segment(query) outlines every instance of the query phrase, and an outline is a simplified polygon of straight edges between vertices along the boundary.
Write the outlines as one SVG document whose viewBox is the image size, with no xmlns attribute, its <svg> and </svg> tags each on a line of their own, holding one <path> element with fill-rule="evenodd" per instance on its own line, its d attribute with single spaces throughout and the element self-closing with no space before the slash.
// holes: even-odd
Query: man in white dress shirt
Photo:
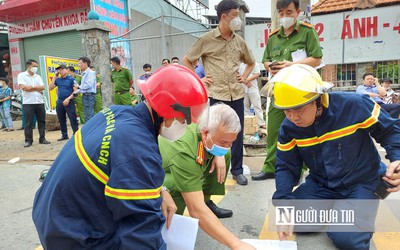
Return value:
<svg viewBox="0 0 400 250">
<path fill-rule="evenodd" d="M 45 139 L 45 122 L 46 114 L 44 102 L 43 92 L 45 88 L 42 78 L 37 74 L 38 66 L 38 62 L 32 59 L 29 59 L 26 64 L 27 70 L 18 74 L 18 82 L 19 86 L 22 91 L 23 103 L 23 110 L 25 114 L 26 124 L 24 129 L 25 137 L 25 143 L 24 147 L 30 147 L 33 142 L 33 121 L 35 114 L 38 122 L 39 140 L 39 144 L 50 144 L 50 142 Z"/>
</svg>

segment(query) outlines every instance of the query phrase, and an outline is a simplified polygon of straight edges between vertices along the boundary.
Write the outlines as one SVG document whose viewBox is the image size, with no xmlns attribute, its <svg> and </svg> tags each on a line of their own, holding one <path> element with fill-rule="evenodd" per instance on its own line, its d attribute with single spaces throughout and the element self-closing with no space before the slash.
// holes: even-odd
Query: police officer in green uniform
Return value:
<svg viewBox="0 0 400 250">
<path fill-rule="evenodd" d="M 192 124 L 188 126 L 183 136 L 174 142 L 174 137 L 179 137 L 180 135 L 171 130 L 168 134 L 172 135 L 169 142 L 166 138 L 159 137 L 159 146 L 165 172 L 164 186 L 168 188 L 173 199 L 177 207 L 177 214 L 183 214 L 185 207 L 187 206 L 190 216 L 199 219 L 199 225 L 209 235 L 232 249 L 254 249 L 245 244 L 221 223 L 217 217 L 224 218 L 232 216 L 232 211 L 217 207 L 210 199 L 210 195 L 225 195 L 225 189 L 224 183 L 229 167 L 231 157 L 229 151 L 230 147 L 237 136 L 241 128 L 239 118 L 235 111 L 226 104 L 217 104 L 210 107 L 209 113 L 204 111 L 197 124 Z M 238 243 L 242 247 L 236 247 Z"/>
<path fill-rule="evenodd" d="M 131 105 L 131 100 L 130 89 L 132 92 L 132 86 L 133 80 L 132 75 L 129 70 L 125 68 L 120 65 L 120 60 L 118 57 L 114 57 L 112 58 L 111 59 L 111 63 L 114 69 L 112 70 L 111 75 L 111 82 L 113 83 L 114 93 L 114 104 L 119 105 Z"/>
<path fill-rule="evenodd" d="M 295 63 L 300 63 L 309 65 L 313 67 L 317 67 L 321 64 L 322 52 L 319 42 L 318 36 L 315 30 L 311 24 L 300 22 L 296 20 L 300 12 L 298 0 L 277 0 L 277 8 L 279 16 L 279 21 L 280 28 L 272 32 L 269 37 L 262 61 L 266 69 L 273 75 L 277 73 L 280 69 L 287 67 Z M 276 161 L 276 148 L 279 128 L 285 117 L 284 112 L 273 107 L 273 98 L 272 96 L 268 111 L 268 117 L 267 132 L 268 136 L 266 149 L 267 155 L 261 172 L 256 175 L 252 176 L 252 180 L 262 180 L 274 178 L 275 165 Z"/>
<path fill-rule="evenodd" d="M 76 112 L 79 117 L 81 126 L 82 125 L 85 124 L 84 116 L 84 112 L 82 98 L 82 94 L 78 94 L 78 96 L 74 97 L 74 99 L 76 106 Z M 68 66 L 67 68 L 68 74 L 75 78 L 76 83 L 80 86 L 81 82 L 82 76 L 75 73 L 75 68 L 72 66 Z"/>
<path fill-rule="evenodd" d="M 102 98 L 101 87 L 101 79 L 99 74 L 96 74 L 96 92 L 95 99 L 94 114 L 96 114 L 102 110 L 103 108 Z M 92 64 L 90 67 L 91 70 L 96 72 L 95 68 Z"/>
</svg>

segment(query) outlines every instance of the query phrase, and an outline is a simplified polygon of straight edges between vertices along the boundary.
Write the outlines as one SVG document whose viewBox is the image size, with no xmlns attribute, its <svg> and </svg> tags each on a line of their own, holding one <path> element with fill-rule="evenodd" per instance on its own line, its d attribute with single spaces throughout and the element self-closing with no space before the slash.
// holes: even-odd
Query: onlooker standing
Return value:
<svg viewBox="0 0 400 250">
<path fill-rule="evenodd" d="M 22 91 L 23 103 L 23 110 L 25 114 L 26 122 L 24 130 L 25 136 L 25 143 L 24 147 L 30 147 L 33 142 L 33 119 L 36 114 L 37 119 L 39 135 L 39 144 L 50 144 L 50 142 L 45 139 L 45 124 L 46 114 L 44 102 L 43 92 L 45 88 L 42 78 L 36 74 L 38 69 L 38 62 L 32 59 L 29 59 L 26 64 L 27 70 L 18 74 L 18 83 Z"/>
<path fill-rule="evenodd" d="M 111 75 L 111 82 L 113 83 L 114 95 L 114 104 L 119 105 L 131 105 L 131 92 L 135 92 L 132 86 L 133 82 L 132 74 L 129 70 L 125 68 L 120 65 L 120 60 L 118 57 L 114 57 L 112 58 L 111 59 L 111 63 L 114 69 L 112 70 Z"/>
<path fill-rule="evenodd" d="M 244 114 L 244 106 L 243 102 L 244 96 L 244 90 L 240 83 L 245 81 L 255 65 L 254 57 L 242 37 L 233 32 L 241 28 L 241 21 L 239 17 L 239 12 L 240 4 L 233 0 L 222 0 L 217 7 L 217 13 L 219 21 L 219 26 L 215 29 L 201 36 L 188 51 L 183 60 L 183 64 L 190 69 L 194 71 L 195 66 L 201 57 L 206 75 L 202 80 L 206 87 L 210 100 L 211 105 L 219 102 L 223 102 L 235 110 L 239 117 L 242 128 L 232 146 L 231 173 L 239 185 L 247 185 L 247 180 L 243 173 L 243 136 Z M 241 61 L 245 62 L 247 66 L 242 76 L 238 72 Z"/>
<path fill-rule="evenodd" d="M 99 74 L 97 74 L 94 66 L 92 65 L 91 64 L 90 69 L 96 73 L 96 91 L 95 99 L 94 114 L 96 114 L 102 110 L 103 108 L 102 98 L 101 87 L 101 79 Z"/>
<path fill-rule="evenodd" d="M 69 139 L 68 134 L 66 120 L 66 116 L 67 114 L 74 134 L 78 129 L 78 125 L 76 113 L 76 109 L 73 94 L 78 87 L 74 78 L 69 76 L 65 65 L 60 65 L 55 69 L 58 71 L 50 84 L 49 87 L 50 91 L 56 87 L 59 87 L 57 92 L 58 96 L 56 104 L 56 108 L 57 116 L 60 124 L 61 134 L 61 138 L 57 140 L 59 141 L 65 140 Z"/>
<path fill-rule="evenodd" d="M 382 100 L 386 97 L 387 93 L 385 88 L 380 84 L 378 79 L 374 77 L 372 73 L 365 73 L 363 76 L 363 84 L 358 86 L 356 90 L 356 93 L 362 94 L 366 94 L 370 96 L 370 98 L 380 105 L 383 109 L 389 113 L 391 117 L 398 119 L 400 114 L 400 104 L 387 104 Z"/>
<path fill-rule="evenodd" d="M 140 80 L 147 80 L 152 74 L 151 69 L 152 71 L 152 66 L 149 64 L 147 63 L 143 65 L 143 68 L 144 74 L 139 77 Z"/>
<path fill-rule="evenodd" d="M 264 113 L 261 107 L 261 99 L 259 91 L 258 82 L 258 78 L 260 75 L 260 70 L 259 65 L 257 62 L 248 78 L 244 81 L 243 85 L 245 90 L 244 105 L 244 115 L 252 115 L 249 110 L 252 104 L 256 115 L 258 119 L 258 126 L 261 128 L 266 128 L 265 126 Z M 241 63 L 239 70 L 239 74 L 243 75 L 246 65 L 247 64 Z"/>
<path fill-rule="evenodd" d="M 299 4 L 299 0 L 278 0 L 276 6 L 278 11 L 280 28 L 271 33 L 264 54 L 262 62 L 267 70 L 273 75 L 277 73 L 280 69 L 287 67 L 295 63 L 300 63 L 315 67 L 321 65 L 322 51 L 319 42 L 318 36 L 315 30 L 311 24 L 299 22 L 297 19 L 300 13 Z M 281 124 L 285 117 L 284 112 L 273 107 L 272 103 L 274 99 L 272 96 L 268 111 L 268 118 L 267 131 L 268 137 L 266 149 L 267 155 L 262 169 L 260 173 L 252 177 L 252 180 L 262 180 L 274 178 L 274 174 L 276 161 L 276 152 L 278 133 Z M 274 62 L 274 64 L 269 63 Z"/>
<path fill-rule="evenodd" d="M 176 57 L 172 57 L 171 60 L 172 64 L 179 64 L 179 58 L 175 56 Z"/>
<path fill-rule="evenodd" d="M 13 124 L 10 113 L 11 101 L 12 90 L 8 86 L 8 79 L 5 77 L 0 77 L 0 113 L 3 123 L 4 121 L 5 128 L 4 130 L 8 132 L 14 131 Z"/>
<path fill-rule="evenodd" d="M 166 66 L 170 64 L 170 60 L 168 58 L 164 58 L 162 61 L 162 66 Z"/>
<path fill-rule="evenodd" d="M 96 90 L 96 77 L 95 72 L 90 69 L 90 65 L 91 61 L 88 57 L 81 57 L 78 61 L 78 65 L 82 71 L 82 75 L 81 84 L 78 88 L 78 93 L 82 93 L 82 101 L 83 105 L 85 122 L 87 122 L 93 117 L 94 113 L 95 98 Z"/>
<path fill-rule="evenodd" d="M 74 97 L 74 101 L 76 105 L 76 112 L 79 117 L 81 126 L 82 125 L 85 124 L 84 116 L 84 112 L 82 100 L 82 94 L 78 94 L 78 95 Z M 75 68 L 72 66 L 68 66 L 67 68 L 68 74 L 74 78 L 76 83 L 76 84 L 80 85 L 81 83 L 82 76 L 77 74 L 76 73 Z"/>
</svg>

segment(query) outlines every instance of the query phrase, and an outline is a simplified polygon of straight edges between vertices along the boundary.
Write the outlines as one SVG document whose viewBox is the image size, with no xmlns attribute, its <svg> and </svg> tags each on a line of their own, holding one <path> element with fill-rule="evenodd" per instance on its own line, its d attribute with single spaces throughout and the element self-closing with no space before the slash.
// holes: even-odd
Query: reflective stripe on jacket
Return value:
<svg viewBox="0 0 400 250">
<path fill-rule="evenodd" d="M 286 118 L 283 122 L 279 132 L 276 169 L 276 191 L 273 199 L 293 199 L 292 190 L 300 177 L 303 161 L 310 170 L 310 177 L 325 187 L 333 189 L 346 195 L 348 188 L 355 184 L 369 182 L 379 177 L 377 173 L 381 159 L 371 136 L 386 149 L 388 160 L 400 160 L 400 129 L 398 125 L 398 120 L 392 119 L 388 113 L 381 109 L 379 105 L 372 101 L 368 97 L 350 93 L 329 93 L 329 108 L 325 109 L 322 114 L 311 126 L 304 128 L 297 127 Z"/>
<path fill-rule="evenodd" d="M 65 146 L 59 154 L 41 187 L 36 194 L 33 210 L 33 219 L 39 235 L 41 242 L 45 249 L 165 249 L 166 245 L 161 236 L 161 229 L 165 220 L 160 209 L 161 203 L 160 191 L 164 176 L 153 124 L 150 113 L 144 103 L 139 105 L 134 109 L 128 106 L 115 106 L 102 111 L 85 124 Z"/>
</svg>

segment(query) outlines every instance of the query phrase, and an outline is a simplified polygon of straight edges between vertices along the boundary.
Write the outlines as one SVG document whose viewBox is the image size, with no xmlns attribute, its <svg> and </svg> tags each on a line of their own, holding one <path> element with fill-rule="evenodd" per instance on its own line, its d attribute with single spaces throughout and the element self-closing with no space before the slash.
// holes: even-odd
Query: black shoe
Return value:
<svg viewBox="0 0 400 250">
<path fill-rule="evenodd" d="M 231 210 L 220 208 L 211 200 L 207 201 L 205 203 L 214 214 L 219 218 L 225 218 L 232 217 L 233 213 L 232 210 Z"/>
<path fill-rule="evenodd" d="M 68 140 L 69 139 L 68 135 L 67 137 L 61 137 L 61 138 L 56 141 L 59 141 Z"/>
<path fill-rule="evenodd" d="M 46 140 L 42 140 L 44 141 L 39 142 L 39 144 L 50 144 L 52 143 Z"/>
<path fill-rule="evenodd" d="M 23 129 L 25 128 L 21 127 L 16 130 L 25 130 Z"/>
<path fill-rule="evenodd" d="M 262 180 L 270 179 L 274 179 L 275 177 L 274 173 L 269 173 L 261 172 L 256 175 L 252 176 L 251 175 L 251 179 L 255 181 Z"/>
<path fill-rule="evenodd" d="M 32 146 L 32 142 L 25 142 L 24 147 L 28 147 Z"/>
<path fill-rule="evenodd" d="M 238 174 L 240 175 L 233 175 L 233 179 L 236 180 L 237 184 L 242 185 L 246 185 L 248 184 L 248 180 L 247 179 L 243 174 Z"/>
</svg>

